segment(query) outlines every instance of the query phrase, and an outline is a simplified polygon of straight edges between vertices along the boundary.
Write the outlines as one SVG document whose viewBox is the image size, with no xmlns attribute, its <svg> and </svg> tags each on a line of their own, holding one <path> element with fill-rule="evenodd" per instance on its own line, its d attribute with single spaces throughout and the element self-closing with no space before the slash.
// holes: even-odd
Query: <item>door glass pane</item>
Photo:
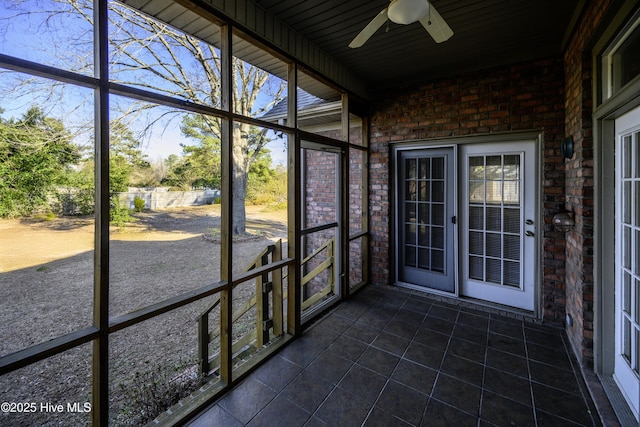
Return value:
<svg viewBox="0 0 640 427">
<path fill-rule="evenodd" d="M 521 155 L 492 155 L 487 157 L 477 156 L 469 157 L 469 176 L 468 180 L 469 202 L 468 222 L 469 226 L 469 272 L 470 278 L 507 286 L 520 287 L 521 278 L 521 198 L 520 194 L 521 182 Z"/>
<path fill-rule="evenodd" d="M 429 204 L 423 203 L 419 205 L 419 214 L 418 221 L 421 223 L 426 224 L 430 223 L 430 215 Z"/>
<path fill-rule="evenodd" d="M 412 245 L 407 245 L 405 248 L 405 265 L 411 267 L 416 267 L 416 247 Z"/>
<path fill-rule="evenodd" d="M 623 158 L 622 163 L 622 178 L 630 178 L 632 175 L 631 163 L 632 161 L 632 140 L 631 135 L 628 135 L 622 138 L 622 153 Z"/>
<path fill-rule="evenodd" d="M 503 190 L 504 194 L 504 204 L 519 204 L 520 200 L 520 183 L 517 181 L 505 181 Z"/>
<path fill-rule="evenodd" d="M 417 201 L 416 181 L 412 180 L 405 183 L 405 200 Z"/>
<path fill-rule="evenodd" d="M 431 200 L 431 187 L 430 182 L 424 182 L 424 181 L 418 183 L 418 200 L 421 201 L 427 202 Z"/>
<path fill-rule="evenodd" d="M 623 227 L 622 246 L 622 268 L 626 268 L 626 269 L 630 268 L 631 264 L 631 231 L 630 227 Z"/>
<path fill-rule="evenodd" d="M 623 276 L 622 303 L 623 301 L 622 309 L 625 313 L 630 314 L 631 312 L 631 275 L 626 271 Z"/>
<path fill-rule="evenodd" d="M 431 265 L 430 264 L 430 250 L 427 248 L 419 248 L 418 253 L 418 268 L 426 269 L 430 269 Z"/>
<path fill-rule="evenodd" d="M 487 233 L 486 238 L 486 254 L 491 257 L 500 258 L 502 254 L 501 239 L 500 234 L 492 233 Z"/>
<path fill-rule="evenodd" d="M 438 271 L 443 272 L 444 270 L 444 251 L 438 250 L 432 250 L 431 253 L 431 266 L 433 271 Z"/>
<path fill-rule="evenodd" d="M 469 181 L 469 203 L 481 203 L 485 201 L 485 192 L 484 194 L 485 187 L 483 181 Z"/>
<path fill-rule="evenodd" d="M 405 179 L 404 188 L 405 210 L 404 214 L 405 230 L 404 241 L 405 247 L 404 265 L 434 271 L 444 271 L 443 259 L 444 241 L 445 207 L 444 157 L 406 158 L 404 162 L 405 170 L 404 175 Z M 437 249 L 441 251 L 436 253 L 432 250 Z"/>
<path fill-rule="evenodd" d="M 504 265 L 503 274 L 504 285 L 511 286 L 516 288 L 520 286 L 520 264 L 517 262 L 508 261 L 504 261 Z"/>
<path fill-rule="evenodd" d="M 484 209 L 481 207 L 470 207 L 469 212 L 469 229 L 484 229 Z"/>
<path fill-rule="evenodd" d="M 629 319 L 623 315 L 622 327 L 623 331 L 622 354 L 630 365 L 631 361 L 631 325 Z"/>
<path fill-rule="evenodd" d="M 633 291 L 635 294 L 635 305 L 634 307 L 636 323 L 640 324 L 640 279 L 637 279 L 633 282 L 635 282 L 635 287 L 634 285 Z"/>
<path fill-rule="evenodd" d="M 444 225 L 444 205 L 442 204 L 433 204 L 432 207 L 432 216 L 431 220 L 432 224 L 437 225 Z"/>
<path fill-rule="evenodd" d="M 405 162 L 405 169 L 406 173 L 405 178 L 408 179 L 415 179 L 417 170 L 416 169 L 416 165 L 417 159 L 406 159 Z"/>
<path fill-rule="evenodd" d="M 469 232 L 469 251 L 471 254 L 482 255 L 484 254 L 484 233 L 480 232 Z"/>
<path fill-rule="evenodd" d="M 503 194 L 502 181 L 486 181 L 485 184 L 486 199 L 488 204 L 499 204 L 502 202 Z"/>
<path fill-rule="evenodd" d="M 432 159 L 432 171 L 431 169 L 432 174 L 431 177 L 432 179 L 443 180 L 445 176 L 445 172 L 444 168 L 445 166 L 444 157 L 435 157 L 433 158 Z"/>
<path fill-rule="evenodd" d="M 469 275 L 471 279 L 480 280 L 484 280 L 484 259 L 480 257 L 474 256 L 469 256 Z"/>
<path fill-rule="evenodd" d="M 503 235 L 503 254 L 505 259 L 520 260 L 520 237 L 515 235 Z"/>
<path fill-rule="evenodd" d="M 432 187 L 432 195 L 431 200 L 434 202 L 443 202 L 444 200 L 444 182 L 442 181 L 436 181 L 438 182 L 433 182 Z"/>
<path fill-rule="evenodd" d="M 500 284 L 502 283 L 501 270 L 501 264 L 500 260 L 488 258 L 486 260 L 486 281 L 493 283 Z"/>
<path fill-rule="evenodd" d="M 486 230 L 493 231 L 502 231 L 502 209 L 498 207 L 486 207 Z"/>
<path fill-rule="evenodd" d="M 469 180 L 484 180 L 484 158 L 480 156 L 474 156 L 469 158 Z"/>
<path fill-rule="evenodd" d="M 502 160 L 501 156 L 487 156 L 486 161 L 486 180 L 502 180 Z"/>
<path fill-rule="evenodd" d="M 514 233 L 519 234 L 520 232 L 521 219 L 520 218 L 520 209 L 516 208 L 505 208 L 503 211 L 503 231 L 510 233 Z"/>
<path fill-rule="evenodd" d="M 438 227 L 435 226 L 431 227 L 431 246 L 434 248 L 440 249 L 444 249 L 444 227 Z"/>
<path fill-rule="evenodd" d="M 422 179 L 426 179 L 430 177 L 430 159 L 428 158 L 421 158 L 423 159 L 419 159 L 419 163 L 420 167 L 419 172 L 419 177 Z M 415 159 L 410 159 L 413 160 L 415 163 Z"/>
<path fill-rule="evenodd" d="M 430 227 L 428 226 L 419 226 L 418 229 L 418 245 L 423 246 L 429 246 L 430 242 Z"/>
</svg>

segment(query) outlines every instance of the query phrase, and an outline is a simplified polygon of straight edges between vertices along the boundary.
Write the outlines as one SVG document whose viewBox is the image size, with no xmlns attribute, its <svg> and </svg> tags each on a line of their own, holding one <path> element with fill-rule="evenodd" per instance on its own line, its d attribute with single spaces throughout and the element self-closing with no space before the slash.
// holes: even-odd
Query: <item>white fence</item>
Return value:
<svg viewBox="0 0 640 427">
<path fill-rule="evenodd" d="M 138 189 L 130 188 L 128 193 L 119 193 L 119 198 L 129 208 L 134 209 L 134 199 L 137 197 L 145 201 L 145 209 L 158 209 L 199 205 L 210 204 L 214 203 L 215 199 L 220 197 L 220 190 L 214 190 L 176 191 L 169 191 L 168 188 Z"/>
</svg>

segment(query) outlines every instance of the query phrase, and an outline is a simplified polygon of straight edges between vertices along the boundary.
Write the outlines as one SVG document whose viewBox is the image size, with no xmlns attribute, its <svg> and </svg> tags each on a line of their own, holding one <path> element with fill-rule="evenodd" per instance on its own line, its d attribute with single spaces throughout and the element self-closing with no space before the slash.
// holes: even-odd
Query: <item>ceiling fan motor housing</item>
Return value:
<svg viewBox="0 0 640 427">
<path fill-rule="evenodd" d="M 388 8 L 388 17 L 392 22 L 403 25 L 410 24 L 419 20 L 427 14 L 429 10 L 429 4 L 427 0 L 392 0 Z"/>
</svg>

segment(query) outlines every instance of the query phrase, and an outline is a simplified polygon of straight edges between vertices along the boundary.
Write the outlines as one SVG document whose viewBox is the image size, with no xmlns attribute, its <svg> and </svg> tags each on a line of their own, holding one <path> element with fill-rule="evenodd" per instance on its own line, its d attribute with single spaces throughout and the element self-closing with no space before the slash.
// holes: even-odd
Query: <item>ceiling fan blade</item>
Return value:
<svg viewBox="0 0 640 427">
<path fill-rule="evenodd" d="M 446 22 L 430 2 L 430 10 L 425 16 L 420 19 L 420 22 L 427 31 L 438 44 L 449 39 L 454 33 Z"/>
<path fill-rule="evenodd" d="M 387 14 L 387 8 L 385 8 L 355 37 L 349 45 L 350 48 L 357 48 L 362 46 L 388 19 Z"/>
</svg>

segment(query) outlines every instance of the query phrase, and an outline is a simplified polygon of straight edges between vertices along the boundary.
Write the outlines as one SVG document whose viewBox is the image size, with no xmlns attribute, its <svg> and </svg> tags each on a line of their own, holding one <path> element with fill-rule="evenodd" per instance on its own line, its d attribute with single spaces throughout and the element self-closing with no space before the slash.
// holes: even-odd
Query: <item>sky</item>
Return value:
<svg viewBox="0 0 640 427">
<path fill-rule="evenodd" d="M 2 0 L 0 4 L 0 53 L 87 75 L 93 75 L 92 60 L 93 56 L 92 49 L 93 31 L 88 21 L 77 13 L 59 13 L 51 20 L 51 13 L 42 13 L 43 10 L 59 10 L 68 6 L 65 1 L 47 0 Z M 86 126 L 93 121 L 93 94 L 91 90 L 59 83 L 56 91 L 52 93 L 50 81 L 0 69 L 0 106 L 4 111 L 2 118 L 19 117 L 31 106 L 38 105 L 50 116 L 59 119 L 71 130 L 83 128 L 84 132 L 75 139 L 80 146 L 90 144 L 92 129 Z M 181 144 L 193 144 L 194 140 L 186 139 L 180 130 L 181 119 L 174 114 L 171 120 L 158 116 L 136 117 L 129 125 L 134 132 L 142 133 L 142 129 L 147 129 L 142 140 L 142 149 L 152 161 L 174 154 L 182 154 Z M 272 141 L 269 146 L 274 164 L 286 164 L 286 145 L 283 139 L 278 139 L 271 133 Z M 153 91 L 161 92 L 166 80 L 154 79 L 155 72 L 138 72 L 131 83 L 142 88 L 151 81 L 159 89 Z M 112 119 L 120 115 L 121 99 L 112 96 Z M 19 90 L 15 90 L 16 81 L 29 79 L 33 81 Z M 258 97 L 257 106 L 266 104 L 270 99 L 264 94 Z M 186 64 L 193 63 L 194 59 L 186 54 L 179 59 Z M 139 48 L 139 55 L 150 63 L 153 59 L 144 56 L 144 50 Z M 166 107 L 159 107 L 151 110 L 166 113 Z M 156 120 L 156 124 L 148 129 L 148 123 Z M 194 80 L 199 77 L 195 75 L 187 78 Z M 131 115 L 125 114 L 124 118 L 131 119 Z M 169 84 L 165 90 L 172 90 Z M 178 56 L 185 53 L 177 51 Z M 122 78 L 128 78 L 125 73 Z M 167 54 L 160 52 L 160 56 Z"/>
</svg>

